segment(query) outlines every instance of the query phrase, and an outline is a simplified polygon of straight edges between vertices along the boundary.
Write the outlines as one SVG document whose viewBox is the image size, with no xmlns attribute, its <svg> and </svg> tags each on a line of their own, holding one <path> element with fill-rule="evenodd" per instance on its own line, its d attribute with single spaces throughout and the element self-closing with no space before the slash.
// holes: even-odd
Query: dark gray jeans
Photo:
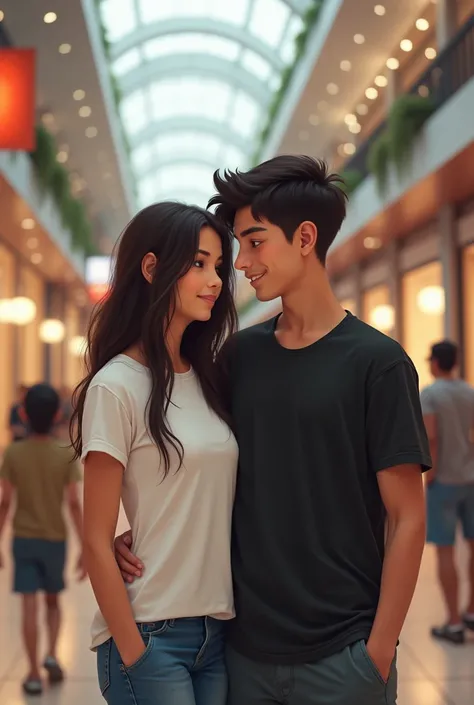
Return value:
<svg viewBox="0 0 474 705">
<path fill-rule="evenodd" d="M 242 656 L 228 646 L 227 653 L 227 664 L 229 679 L 229 694 L 228 705 L 396 705 L 397 695 L 397 673 L 395 659 L 392 665 L 389 681 L 385 683 L 369 656 L 364 641 L 358 641 L 337 654 L 315 663 L 291 666 L 279 666 L 252 661 Z"/>
</svg>

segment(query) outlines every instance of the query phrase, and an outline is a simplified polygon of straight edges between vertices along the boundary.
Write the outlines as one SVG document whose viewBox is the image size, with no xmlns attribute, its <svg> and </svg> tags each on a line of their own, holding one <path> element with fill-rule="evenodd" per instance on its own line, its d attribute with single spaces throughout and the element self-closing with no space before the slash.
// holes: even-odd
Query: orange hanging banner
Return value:
<svg viewBox="0 0 474 705">
<path fill-rule="evenodd" d="M 0 149 L 32 151 L 35 147 L 35 65 L 36 53 L 34 49 L 8 49 L 0 49 Z"/>
</svg>

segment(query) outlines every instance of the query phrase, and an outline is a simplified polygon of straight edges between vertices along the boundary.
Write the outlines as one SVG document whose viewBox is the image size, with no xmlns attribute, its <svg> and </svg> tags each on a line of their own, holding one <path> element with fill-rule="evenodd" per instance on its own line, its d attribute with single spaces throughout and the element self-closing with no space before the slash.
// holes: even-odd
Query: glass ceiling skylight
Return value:
<svg viewBox="0 0 474 705">
<path fill-rule="evenodd" d="M 112 68 L 123 94 L 120 110 L 123 123 L 131 148 L 131 164 L 137 182 L 140 207 L 165 198 L 172 198 L 205 206 L 213 191 L 212 174 L 218 168 L 247 169 L 266 118 L 273 91 L 278 87 L 282 71 L 294 58 L 294 39 L 303 26 L 301 17 L 313 0 L 133 0 L 101 0 L 101 14 L 111 46 Z"/>
</svg>

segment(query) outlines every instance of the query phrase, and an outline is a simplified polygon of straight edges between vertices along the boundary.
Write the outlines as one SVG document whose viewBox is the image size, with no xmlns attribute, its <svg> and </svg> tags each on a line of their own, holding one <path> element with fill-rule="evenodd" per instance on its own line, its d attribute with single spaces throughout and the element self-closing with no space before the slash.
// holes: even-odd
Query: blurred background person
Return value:
<svg viewBox="0 0 474 705">
<path fill-rule="evenodd" d="M 11 440 L 15 442 L 23 439 L 27 436 L 28 430 L 28 425 L 22 417 L 20 411 L 24 401 L 28 388 L 26 385 L 20 384 L 17 390 L 17 398 L 11 407 L 9 417 L 9 428 L 11 435 Z"/>
<path fill-rule="evenodd" d="M 421 399 L 425 423 L 429 439 L 433 468 L 427 476 L 428 541 L 436 546 L 438 575 L 448 614 L 447 623 L 432 628 L 432 636 L 458 644 L 465 642 L 465 628 L 474 631 L 474 424 L 474 388 L 455 375 L 459 350 L 453 342 L 445 341 L 432 345 L 429 361 L 434 382 L 422 390 Z M 459 601 L 459 581 L 455 550 L 457 530 L 460 524 L 470 552 L 469 573 L 470 595 L 466 611 L 461 615 Z"/>
<path fill-rule="evenodd" d="M 72 462 L 73 455 L 50 435 L 61 410 L 59 394 L 48 384 L 38 384 L 29 389 L 19 413 L 30 428 L 29 438 L 11 444 L 5 452 L 0 473 L 2 496 L 0 507 L 0 539 L 14 498 L 16 502 L 13 526 L 14 592 L 23 596 L 23 639 L 29 663 L 29 672 L 23 683 L 23 690 L 30 695 L 40 694 L 43 688 L 38 659 L 38 592 L 45 592 L 48 651 L 43 664 L 52 683 L 63 681 L 63 672 L 57 660 L 56 649 L 61 620 L 58 596 L 65 586 L 63 577 L 66 553 L 66 529 L 63 514 L 63 505 L 66 499 L 78 537 L 82 540 L 82 512 L 79 500 L 78 486 L 81 476 L 77 465 Z M 80 555 L 77 565 L 81 578 L 85 578 Z M 0 554 L 0 568 L 4 564 Z"/>
</svg>

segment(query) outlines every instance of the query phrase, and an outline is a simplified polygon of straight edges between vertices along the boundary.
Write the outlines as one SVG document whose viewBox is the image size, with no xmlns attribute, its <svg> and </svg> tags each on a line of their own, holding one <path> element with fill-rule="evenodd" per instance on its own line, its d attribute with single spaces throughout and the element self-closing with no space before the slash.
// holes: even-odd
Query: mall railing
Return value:
<svg viewBox="0 0 474 705">
<path fill-rule="evenodd" d="M 473 14 L 412 87 L 408 92 L 410 94 L 429 95 L 437 110 L 440 107 L 474 76 L 474 16 Z M 364 178 L 370 174 L 367 163 L 370 148 L 387 126 L 386 120 L 381 123 L 361 145 L 353 157 L 344 164 L 344 171 L 358 171 Z"/>
</svg>

